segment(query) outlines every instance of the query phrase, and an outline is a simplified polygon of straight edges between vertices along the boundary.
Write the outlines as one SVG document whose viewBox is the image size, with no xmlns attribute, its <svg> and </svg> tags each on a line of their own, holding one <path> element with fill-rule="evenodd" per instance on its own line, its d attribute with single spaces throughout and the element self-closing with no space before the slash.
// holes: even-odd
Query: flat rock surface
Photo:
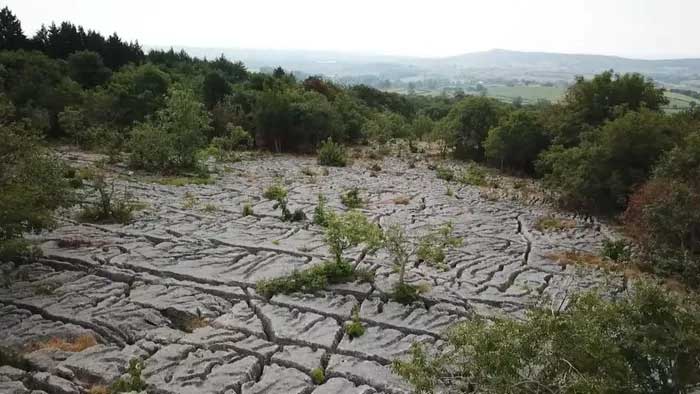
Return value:
<svg viewBox="0 0 700 394">
<path fill-rule="evenodd" d="M 27 393 L 37 390 L 60 393 L 85 392 L 95 385 L 110 385 L 128 372 L 130 362 L 139 364 L 148 393 L 316 393 L 409 393 L 410 387 L 390 370 L 390 361 L 405 357 L 414 341 L 441 347 L 450 326 L 477 316 L 521 318 L 527 308 L 542 302 L 563 302 L 571 292 L 599 288 L 614 295 L 624 289 L 624 279 L 600 271 L 557 264 L 555 254 L 573 250 L 597 254 L 609 231 L 603 225 L 570 218 L 542 206 L 492 196 L 500 191 L 440 181 L 424 161 L 410 167 L 407 161 L 389 158 L 379 162 L 382 172 L 369 171 L 370 162 L 358 161 L 348 168 L 319 168 L 313 157 L 263 156 L 257 159 L 216 165 L 215 183 L 207 185 L 165 186 L 113 166 L 109 172 L 116 184 L 146 206 L 128 225 L 79 223 L 74 209 L 61 212 L 56 230 L 29 237 L 44 251 L 44 258 L 30 264 L 7 263 L 0 266 L 3 281 L 0 285 L 0 346 L 23 355 L 30 364 L 22 369 L 0 366 L 0 392 Z M 289 191 L 289 206 L 312 216 L 319 193 L 326 197 L 328 209 L 344 211 L 339 195 L 356 186 L 367 204 L 360 210 L 383 227 L 396 223 L 404 227 L 411 241 L 450 221 L 462 245 L 448 250 L 444 265 L 437 267 L 411 261 L 405 280 L 424 288 L 420 300 L 409 306 L 390 301 L 389 294 L 398 277 L 390 258 L 384 251 L 366 255 L 358 248 L 346 252 L 346 257 L 375 274 L 374 283 L 343 283 L 314 294 L 277 295 L 267 300 L 254 291 L 257 280 L 280 277 L 330 259 L 324 240 L 324 229 L 308 221 L 292 223 L 282 221 L 280 213 L 261 195 L 268 186 L 282 182 Z M 536 230 L 538 218 L 557 214 L 570 224 L 566 230 L 546 232 Z M 350 339 L 343 326 L 351 320 L 355 310 L 366 331 L 362 337 Z M 76 166 L 98 161 L 100 156 L 74 152 L 65 155 Z M 311 380 L 317 369 L 324 372 L 325 381 L 318 385 Z M 252 204 L 254 215 L 242 216 L 243 204 Z M 397 197 L 407 198 L 409 203 L 394 203 Z M 83 346 L 73 346 L 86 338 L 93 338 Z"/>
</svg>

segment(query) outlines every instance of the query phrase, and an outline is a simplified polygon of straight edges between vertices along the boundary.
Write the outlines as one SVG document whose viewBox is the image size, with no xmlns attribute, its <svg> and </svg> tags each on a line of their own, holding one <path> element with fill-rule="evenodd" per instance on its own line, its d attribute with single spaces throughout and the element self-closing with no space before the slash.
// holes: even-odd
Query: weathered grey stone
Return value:
<svg viewBox="0 0 700 394">
<path fill-rule="evenodd" d="M 356 384 L 366 384 L 392 394 L 398 393 L 407 394 L 411 392 L 410 387 L 396 375 L 389 368 L 374 361 L 368 361 L 349 356 L 339 355 L 333 355 L 330 359 L 327 368 L 326 377 L 341 377 L 351 381 Z"/>
<path fill-rule="evenodd" d="M 313 391 L 312 394 L 373 394 L 377 392 L 374 389 L 366 385 L 355 386 L 352 382 L 342 378 L 331 378 Z"/>
<path fill-rule="evenodd" d="M 322 349 L 314 349 L 307 347 L 291 345 L 287 345 L 272 356 L 272 361 L 276 363 L 287 367 L 299 369 L 307 373 L 311 373 L 312 370 L 321 367 L 321 359 L 325 353 Z"/>
<path fill-rule="evenodd" d="M 81 390 L 80 387 L 65 379 L 46 372 L 38 372 L 33 374 L 31 379 L 33 384 L 34 385 L 46 391 L 57 394 L 80 394 Z"/>
<path fill-rule="evenodd" d="M 223 328 L 233 330 L 238 330 L 256 335 L 264 336 L 264 330 L 263 325 L 259 318 L 256 315 L 253 309 L 248 306 L 247 302 L 243 301 L 240 301 L 223 314 L 211 322 L 212 327 Z"/>
<path fill-rule="evenodd" d="M 294 341 L 304 344 L 331 347 L 342 329 L 339 325 L 333 318 L 309 312 L 303 312 L 297 309 L 292 309 L 260 302 L 258 301 L 255 305 L 269 325 L 272 335 L 276 338 L 284 340 Z"/>
<path fill-rule="evenodd" d="M 302 394 L 309 393 L 312 389 L 313 385 L 309 376 L 295 369 L 286 368 L 273 364 L 265 367 L 262 372 L 262 376 L 258 382 L 249 382 L 242 386 L 242 394 Z"/>
</svg>

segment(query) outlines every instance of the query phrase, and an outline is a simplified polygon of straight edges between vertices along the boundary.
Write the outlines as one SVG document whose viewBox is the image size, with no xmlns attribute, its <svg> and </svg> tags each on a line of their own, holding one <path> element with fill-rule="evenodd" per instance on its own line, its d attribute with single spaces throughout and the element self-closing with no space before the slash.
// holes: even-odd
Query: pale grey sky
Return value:
<svg viewBox="0 0 700 394">
<path fill-rule="evenodd" d="M 446 56 L 495 48 L 530 51 L 603 54 L 650 58 L 675 57 L 700 57 L 700 0 L 344 0 L 200 0 L 194 1 L 158 0 L 0 0 L 0 6 L 6 3 L 21 20 L 26 34 L 31 35 L 43 23 L 67 20 L 108 34 L 116 30 L 123 38 L 136 39 L 146 45 L 246 48 L 331 50 L 397 55 Z"/>
</svg>

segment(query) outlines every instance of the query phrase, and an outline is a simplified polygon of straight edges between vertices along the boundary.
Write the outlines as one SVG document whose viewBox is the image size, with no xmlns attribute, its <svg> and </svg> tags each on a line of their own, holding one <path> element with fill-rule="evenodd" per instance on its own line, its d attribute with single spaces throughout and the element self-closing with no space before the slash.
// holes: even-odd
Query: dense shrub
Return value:
<svg viewBox="0 0 700 394">
<path fill-rule="evenodd" d="M 347 153 L 345 147 L 329 138 L 329 139 L 322 143 L 318 150 L 318 164 L 327 166 L 342 167 L 346 166 L 348 162 Z"/>
<path fill-rule="evenodd" d="M 231 151 L 251 148 L 253 145 L 253 138 L 251 134 L 239 126 L 234 126 L 229 123 L 226 128 L 227 133 L 223 136 L 212 139 L 212 145 L 224 151 Z"/>
<path fill-rule="evenodd" d="M 670 148 L 678 137 L 677 131 L 664 115 L 644 110 L 640 112 L 629 112 L 617 119 L 607 123 L 587 136 L 581 145 L 571 148 L 556 146 L 543 153 L 537 163 L 538 171 L 545 176 L 545 183 L 559 194 L 560 201 L 565 207 L 593 212 L 606 213 L 620 211 L 626 206 L 628 198 L 635 186 L 644 182 L 650 174 L 652 167 L 665 151 Z"/>
<path fill-rule="evenodd" d="M 412 349 L 412 360 L 394 362 L 394 369 L 412 383 L 418 393 L 442 392 L 447 388 L 455 392 L 501 393 L 671 393 L 686 392 L 700 377 L 700 308 L 697 299 L 681 297 L 661 288 L 639 283 L 630 295 L 616 302 L 608 301 L 593 293 L 574 297 L 566 310 L 535 309 L 530 311 L 526 320 L 495 319 L 492 323 L 478 319 L 456 325 L 447 336 L 448 345 L 436 355 L 417 345 Z"/>
<path fill-rule="evenodd" d="M 26 252 L 26 244 L 21 241 L 23 234 L 27 232 L 37 232 L 54 226 L 53 211 L 60 207 L 69 205 L 71 199 L 67 180 L 63 177 L 64 167 L 62 163 L 41 146 L 41 141 L 37 135 L 20 123 L 4 123 L 0 117 L 0 188 L 0 253 L 0 258 L 9 257 Z M 11 115 L 13 111 L 12 106 L 5 106 L 0 115 Z M 0 107 L 4 98 L 0 95 Z"/>
<path fill-rule="evenodd" d="M 496 100 L 484 97 L 469 96 L 458 102 L 441 122 L 440 128 L 449 145 L 453 147 L 455 156 L 461 159 L 469 159 L 482 162 L 485 156 L 483 144 L 489 130 L 497 126 L 505 108 Z"/>
<path fill-rule="evenodd" d="M 185 169 L 195 169 L 197 164 L 197 152 L 205 143 L 205 134 L 209 128 L 210 119 L 202 103 L 198 102 L 191 90 L 180 87 L 176 87 L 170 90 L 165 108 L 158 112 L 156 120 L 140 124 L 133 131 L 129 146 L 131 151 L 130 162 L 133 167 L 152 171 L 175 172 Z"/>
<path fill-rule="evenodd" d="M 549 142 L 542 125 L 538 122 L 537 115 L 531 111 L 519 110 L 513 112 L 498 126 L 490 130 L 483 144 L 486 157 L 492 164 L 518 171 L 527 172 L 532 172 L 534 168 L 534 163 L 540 153 L 547 148 Z"/>
</svg>

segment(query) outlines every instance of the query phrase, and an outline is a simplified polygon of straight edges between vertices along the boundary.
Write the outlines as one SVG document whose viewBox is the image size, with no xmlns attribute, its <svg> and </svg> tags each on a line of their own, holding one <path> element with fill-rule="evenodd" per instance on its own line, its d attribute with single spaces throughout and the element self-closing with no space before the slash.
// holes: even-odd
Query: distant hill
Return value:
<svg viewBox="0 0 700 394">
<path fill-rule="evenodd" d="M 683 59 L 651 60 L 633 59 L 613 56 L 535 52 L 522 52 L 496 49 L 490 51 L 470 53 L 456 56 L 426 60 L 423 64 L 442 66 L 457 66 L 463 68 L 498 68 L 561 71 L 586 74 L 595 73 L 608 69 L 614 69 L 620 72 L 638 72 L 652 74 L 695 74 L 700 73 L 700 59 Z"/>
<path fill-rule="evenodd" d="M 550 53 L 538 52 L 522 52 L 497 49 L 439 58 L 402 57 L 327 51 L 212 48 L 178 47 L 197 57 L 215 58 L 223 53 L 228 59 L 243 61 L 249 68 L 257 70 L 281 66 L 288 70 L 296 71 L 301 75 L 321 74 L 328 77 L 351 83 L 378 83 L 385 81 L 403 83 L 429 79 L 465 83 L 486 81 L 528 80 L 543 83 L 565 84 L 571 82 L 576 75 L 589 76 L 612 68 L 617 72 L 639 72 L 667 85 L 682 88 L 700 89 L 684 81 L 700 81 L 700 59 L 645 60 L 601 55 Z"/>
</svg>

